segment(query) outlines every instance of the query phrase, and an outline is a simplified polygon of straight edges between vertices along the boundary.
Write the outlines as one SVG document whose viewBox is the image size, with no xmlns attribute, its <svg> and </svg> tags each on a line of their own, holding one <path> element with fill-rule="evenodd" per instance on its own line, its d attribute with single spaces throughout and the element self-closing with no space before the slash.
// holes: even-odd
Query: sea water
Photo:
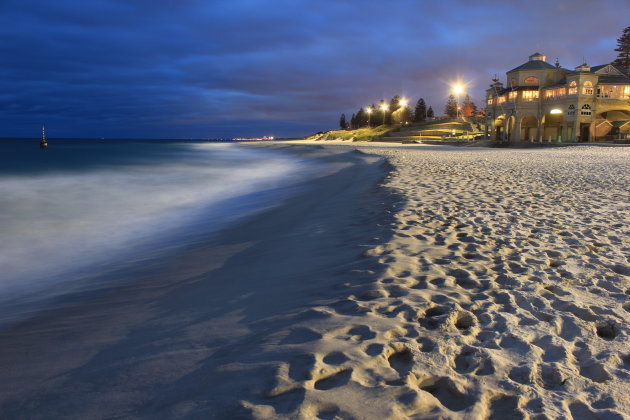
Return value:
<svg viewBox="0 0 630 420">
<path fill-rule="evenodd" d="M 78 277 L 95 270 L 102 270 L 181 241 L 194 234 L 207 234 L 252 213 L 281 202 L 292 190 L 291 186 L 310 176 L 314 168 L 295 156 L 276 151 L 240 145 L 203 142 L 52 140 L 48 149 L 40 150 L 36 140 L 0 140 L 0 302 L 45 293 L 52 288 L 58 293 Z"/>
</svg>

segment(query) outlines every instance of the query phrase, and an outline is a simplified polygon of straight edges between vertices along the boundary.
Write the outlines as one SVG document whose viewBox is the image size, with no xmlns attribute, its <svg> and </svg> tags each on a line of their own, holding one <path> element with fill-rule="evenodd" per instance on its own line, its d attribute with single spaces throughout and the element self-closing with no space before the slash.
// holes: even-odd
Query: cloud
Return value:
<svg viewBox="0 0 630 420">
<path fill-rule="evenodd" d="M 318 2 L 251 0 L 213 1 L 92 1 L 62 0 L 54 2 L 5 0 L 0 8 L 0 136 L 34 136 L 40 123 L 46 122 L 51 136 L 140 137 L 225 137 L 262 134 L 292 136 L 309 134 L 309 130 L 335 127 L 340 112 L 352 113 L 362 106 L 402 93 L 414 100 L 422 95 L 439 113 L 442 109 L 449 81 L 461 76 L 468 81 L 474 98 L 481 103 L 483 91 L 494 73 L 502 74 L 525 61 L 536 50 L 570 68 L 581 63 L 583 55 L 593 65 L 613 60 L 614 41 L 623 29 L 630 7 L 625 0 L 554 2 L 482 2 L 444 1 L 436 4 L 406 0 L 389 2 L 324 0 Z"/>
</svg>

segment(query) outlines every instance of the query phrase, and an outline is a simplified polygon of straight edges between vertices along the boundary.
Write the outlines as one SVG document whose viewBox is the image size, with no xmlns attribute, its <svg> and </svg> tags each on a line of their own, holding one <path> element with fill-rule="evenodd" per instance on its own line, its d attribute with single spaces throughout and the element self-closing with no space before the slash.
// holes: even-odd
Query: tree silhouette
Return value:
<svg viewBox="0 0 630 420">
<path fill-rule="evenodd" d="M 347 128 L 348 124 L 347 123 L 345 114 L 342 113 L 339 121 L 339 125 L 342 130 L 348 129 Z"/>
<path fill-rule="evenodd" d="M 470 117 L 475 116 L 477 112 L 477 108 L 476 106 L 468 94 L 466 94 L 462 107 L 462 115 L 465 117 Z"/>
<path fill-rule="evenodd" d="M 627 71 L 630 70 L 630 26 L 624 29 L 621 37 L 617 41 L 617 47 L 614 51 L 618 52 L 618 57 L 612 64 L 623 68 Z"/>
<path fill-rule="evenodd" d="M 414 116 L 414 121 L 417 122 L 422 122 L 426 120 L 427 115 L 427 111 L 426 104 L 423 98 L 420 98 L 417 102 L 415 109 Z"/>
<path fill-rule="evenodd" d="M 454 95 L 450 94 L 448 98 L 447 102 L 445 106 L 444 111 L 447 116 L 451 118 L 456 118 L 457 116 L 457 107 L 458 105 Z"/>
<path fill-rule="evenodd" d="M 409 107 L 405 106 L 406 107 L 401 107 L 392 113 L 392 122 L 396 124 L 405 124 L 410 123 L 413 119 L 413 113 Z"/>
</svg>

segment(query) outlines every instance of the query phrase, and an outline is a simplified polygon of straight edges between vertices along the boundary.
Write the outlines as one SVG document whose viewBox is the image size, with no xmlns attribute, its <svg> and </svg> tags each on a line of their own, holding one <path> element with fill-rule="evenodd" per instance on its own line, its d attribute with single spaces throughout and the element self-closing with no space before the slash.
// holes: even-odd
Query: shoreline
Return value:
<svg viewBox="0 0 630 420">
<path fill-rule="evenodd" d="M 629 214 L 630 208 L 630 150 L 605 148 L 499 149 L 422 145 L 313 144 L 279 142 L 259 145 L 330 158 L 343 166 L 337 173 L 314 180 L 310 190 L 283 205 L 225 232 L 219 242 L 198 244 L 186 254 L 165 262 L 159 272 L 49 319 L 35 320 L 9 336 L 0 334 L 0 372 L 8 380 L 0 390 L 0 411 L 15 415 L 27 413 L 36 418 L 57 413 L 77 417 L 158 417 L 290 419 L 297 418 L 481 418 L 513 416 L 518 418 L 599 417 L 621 420 L 630 409 L 630 299 Z"/>
<path fill-rule="evenodd" d="M 354 275 L 345 273 L 361 266 L 355 259 L 362 251 L 360 243 L 370 243 L 373 232 L 344 232 L 349 224 L 359 221 L 375 224 L 388 214 L 379 210 L 387 200 L 375 201 L 381 193 L 369 194 L 387 173 L 383 160 L 355 152 L 336 152 L 291 146 L 286 150 L 303 158 L 322 159 L 338 171 L 307 182 L 307 190 L 289 198 L 282 204 L 221 231 L 214 237 L 189 244 L 185 252 L 170 257 L 147 269 L 141 265 L 109 275 L 119 277 L 116 285 L 67 296 L 65 305 L 27 320 L 0 333 L 0 373 L 3 377 L 0 393 L 0 410 L 5 416 L 105 418 L 115 416 L 151 416 L 169 413 L 173 416 L 208 415 L 212 418 L 222 418 L 221 413 L 238 418 L 245 415 L 237 397 L 255 397 L 273 374 L 272 361 L 276 356 L 266 348 L 276 331 L 289 330 L 297 318 L 312 310 L 315 302 L 338 293 L 339 284 L 355 281 Z M 252 365 L 259 382 L 227 375 L 220 369 L 246 361 Z M 366 214 L 356 217 L 363 208 Z M 39 401 L 35 407 L 29 401 Z"/>
</svg>

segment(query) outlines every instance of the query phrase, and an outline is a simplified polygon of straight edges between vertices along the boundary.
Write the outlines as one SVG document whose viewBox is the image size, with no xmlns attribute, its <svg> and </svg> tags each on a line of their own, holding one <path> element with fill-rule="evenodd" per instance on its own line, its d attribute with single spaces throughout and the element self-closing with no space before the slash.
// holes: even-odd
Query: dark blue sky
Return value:
<svg viewBox="0 0 630 420">
<path fill-rule="evenodd" d="M 630 22 L 629 0 L 430 1 L 394 0 L 387 1 L 301 0 L 179 0 L 0 0 L 0 136 L 36 136 L 43 122 L 50 136 L 196 138 L 266 135 L 299 136 L 336 127 L 340 112 L 352 113 L 362 106 L 401 93 L 414 101 L 421 95 L 441 114 L 451 81 L 459 77 L 468 82 L 473 97 L 480 106 L 483 93 L 494 73 L 500 74 L 524 62 L 536 50 L 570 68 L 580 65 L 583 55 L 591 66 L 613 61 L 616 39 Z"/>
</svg>

